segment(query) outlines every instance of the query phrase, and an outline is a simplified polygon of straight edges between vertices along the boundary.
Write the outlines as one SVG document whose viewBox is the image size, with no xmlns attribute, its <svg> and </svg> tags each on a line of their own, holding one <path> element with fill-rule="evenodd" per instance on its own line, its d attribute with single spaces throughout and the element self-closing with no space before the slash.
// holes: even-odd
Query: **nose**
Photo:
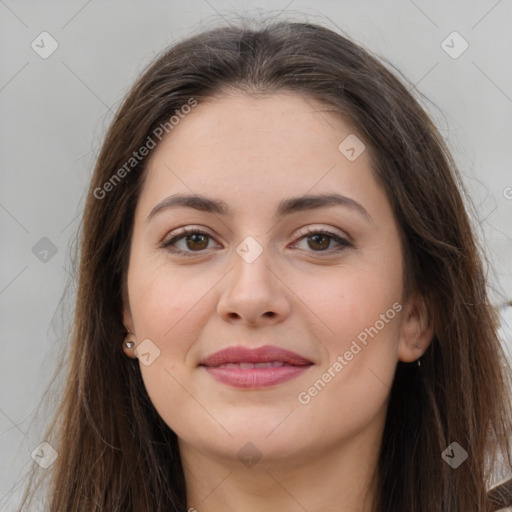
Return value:
<svg viewBox="0 0 512 512">
<path fill-rule="evenodd" d="M 217 310 L 218 315 L 227 322 L 243 324 L 254 327 L 260 325 L 269 325 L 282 322 L 290 313 L 291 306 L 288 297 L 290 293 L 278 271 L 272 269 L 272 262 L 267 250 L 263 250 L 261 254 L 253 261 L 245 259 L 237 253 L 233 254 L 233 268 L 224 283 L 224 288 L 219 299 Z"/>
</svg>

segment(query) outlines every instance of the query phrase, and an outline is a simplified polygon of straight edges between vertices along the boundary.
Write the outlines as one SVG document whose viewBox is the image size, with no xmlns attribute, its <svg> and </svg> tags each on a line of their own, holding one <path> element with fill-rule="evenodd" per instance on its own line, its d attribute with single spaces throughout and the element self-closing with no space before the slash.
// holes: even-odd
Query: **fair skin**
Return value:
<svg viewBox="0 0 512 512">
<path fill-rule="evenodd" d="M 151 401 L 167 425 L 177 434 L 187 487 L 187 506 L 200 512 L 225 511 L 370 512 L 377 492 L 371 478 L 377 463 L 391 384 L 398 361 L 411 362 L 421 357 L 432 337 L 423 300 L 413 293 L 406 301 L 403 292 L 402 254 L 399 233 L 388 200 L 372 174 L 368 149 L 351 162 L 337 148 L 353 130 L 338 114 L 315 100 L 284 92 L 257 98 L 236 92 L 199 105 L 170 132 L 150 155 L 146 179 L 136 208 L 127 281 L 129 302 L 124 309 L 124 325 L 135 334 L 136 347 L 123 349 L 130 358 L 141 341 L 148 339 L 161 353 L 147 366 L 140 362 L 140 370 Z M 294 352 L 313 363 L 292 380 L 257 389 L 233 387 L 216 379 L 199 363 L 207 356 L 232 345 L 253 348 L 271 344 Z M 337 192 L 362 206 L 333 205 L 295 211 L 276 219 L 278 202 L 294 197 Z M 147 220 L 154 207 L 173 194 L 201 195 L 226 202 L 230 214 L 212 213 L 183 206 L 164 208 Z M 364 330 L 377 325 L 377 331 L 341 370 L 333 372 L 333 366 Z M 253 237 L 262 253 L 249 264 L 236 250 L 246 237 Z M 185 235 L 172 246 L 192 256 L 174 254 L 162 246 L 186 226 L 207 234 L 202 236 Z M 318 392 L 306 393 L 331 367 L 331 380 Z M 309 235 L 306 229 L 328 231 L 351 243 L 347 246 L 330 237 Z M 400 310 L 376 324 L 396 304 Z M 244 447 L 249 460 L 238 453 Z"/>
</svg>

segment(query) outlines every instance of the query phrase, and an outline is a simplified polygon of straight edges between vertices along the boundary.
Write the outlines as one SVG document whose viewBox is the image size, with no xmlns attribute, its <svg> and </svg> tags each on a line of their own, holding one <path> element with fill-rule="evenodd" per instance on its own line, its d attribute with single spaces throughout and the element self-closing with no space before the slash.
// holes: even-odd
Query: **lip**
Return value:
<svg viewBox="0 0 512 512">
<path fill-rule="evenodd" d="M 200 366 L 204 367 L 213 378 L 224 384 L 239 388 L 249 388 L 256 389 L 276 385 L 290 380 L 299 376 L 314 364 L 313 362 L 291 351 L 274 346 L 265 346 L 254 349 L 240 346 L 226 348 L 211 355 L 201 361 Z"/>
</svg>

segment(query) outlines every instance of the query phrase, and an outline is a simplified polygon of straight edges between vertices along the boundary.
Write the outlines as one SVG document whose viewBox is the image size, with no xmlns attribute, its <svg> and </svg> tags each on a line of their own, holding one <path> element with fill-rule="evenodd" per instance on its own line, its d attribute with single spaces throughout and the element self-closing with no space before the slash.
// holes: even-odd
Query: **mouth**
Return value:
<svg viewBox="0 0 512 512">
<path fill-rule="evenodd" d="M 236 368 L 243 369 L 260 368 L 264 368 L 281 367 L 288 364 L 282 361 L 270 361 L 268 362 L 263 362 L 253 363 L 249 362 L 231 363 L 225 363 L 214 367 L 218 368 Z"/>
<path fill-rule="evenodd" d="M 266 346 L 254 349 L 238 346 L 225 349 L 215 353 L 201 361 L 200 365 L 215 379 L 223 384 L 238 388 L 253 389 L 263 388 L 283 383 L 299 376 L 313 365 L 313 362 L 293 352 L 273 346 Z"/>
</svg>

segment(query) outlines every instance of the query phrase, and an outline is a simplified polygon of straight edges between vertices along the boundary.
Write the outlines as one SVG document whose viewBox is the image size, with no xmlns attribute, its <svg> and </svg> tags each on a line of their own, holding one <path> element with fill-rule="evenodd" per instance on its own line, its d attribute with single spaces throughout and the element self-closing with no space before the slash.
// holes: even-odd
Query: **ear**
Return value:
<svg viewBox="0 0 512 512">
<path fill-rule="evenodd" d="M 132 331 L 130 332 L 134 334 L 128 334 L 126 338 L 123 341 L 123 350 L 126 355 L 132 358 L 136 358 L 134 351 L 136 347 L 137 343 L 133 321 L 130 309 L 126 301 L 123 301 L 123 323 L 127 331 Z M 125 341 L 131 341 L 135 344 L 130 348 L 125 345 Z"/>
<path fill-rule="evenodd" d="M 413 293 L 407 302 L 404 307 L 399 340 L 398 355 L 399 360 L 405 362 L 413 362 L 420 358 L 429 346 L 432 340 L 434 331 L 429 319 L 428 310 L 424 298 L 419 293 Z"/>
</svg>

